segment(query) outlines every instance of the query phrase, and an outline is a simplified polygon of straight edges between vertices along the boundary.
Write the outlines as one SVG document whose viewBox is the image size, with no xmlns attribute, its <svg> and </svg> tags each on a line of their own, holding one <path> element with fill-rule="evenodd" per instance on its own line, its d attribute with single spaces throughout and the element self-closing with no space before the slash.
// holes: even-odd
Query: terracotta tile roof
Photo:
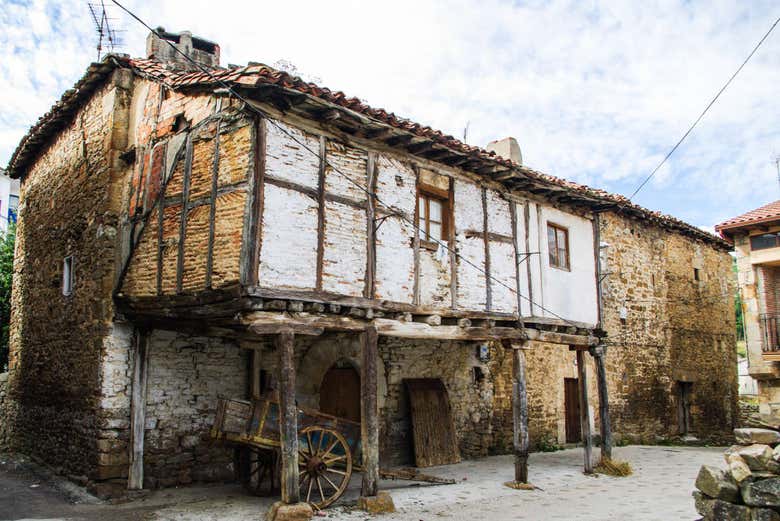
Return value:
<svg viewBox="0 0 780 521">
<path fill-rule="evenodd" d="M 780 200 L 770 203 L 727 220 L 715 226 L 715 229 L 725 237 L 724 231 L 737 229 L 746 226 L 774 221 L 780 221 Z"/>
<path fill-rule="evenodd" d="M 172 69 L 156 59 L 132 59 L 125 55 L 109 55 L 100 63 L 93 63 L 82 78 L 38 121 L 22 139 L 9 162 L 8 173 L 13 177 L 19 177 L 40 152 L 50 137 L 70 121 L 76 108 L 89 97 L 115 67 L 130 67 L 139 76 L 163 83 L 174 89 L 191 89 L 195 88 L 216 89 L 220 87 L 218 80 L 239 87 L 261 87 L 270 85 L 309 96 L 349 110 L 363 117 L 427 140 L 474 160 L 509 168 L 527 178 L 578 200 L 595 208 L 614 210 L 710 243 L 724 249 L 731 247 L 722 239 L 674 217 L 636 205 L 625 197 L 542 173 L 518 164 L 479 147 L 469 145 L 428 126 L 421 125 L 382 109 L 370 107 L 357 98 L 319 86 L 263 64 L 253 63 L 237 68 L 215 68 L 208 74 L 201 71 L 185 72 Z"/>
</svg>

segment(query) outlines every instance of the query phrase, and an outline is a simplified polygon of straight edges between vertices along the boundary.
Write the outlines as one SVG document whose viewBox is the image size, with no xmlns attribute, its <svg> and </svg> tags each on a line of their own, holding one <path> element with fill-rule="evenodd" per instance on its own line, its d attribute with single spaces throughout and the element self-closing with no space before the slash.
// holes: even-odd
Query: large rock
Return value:
<svg viewBox="0 0 780 521">
<path fill-rule="evenodd" d="M 730 502 L 736 502 L 739 497 L 739 489 L 736 483 L 729 474 L 718 468 L 710 466 L 703 465 L 700 470 L 695 483 L 696 488 L 711 498 L 721 499 Z"/>
<path fill-rule="evenodd" d="M 710 498 L 698 491 L 694 491 L 693 494 L 697 512 L 702 515 L 705 521 L 753 521 L 751 518 L 751 509 L 742 505 L 738 505 L 717 499 Z"/>
<path fill-rule="evenodd" d="M 780 521 L 780 515 L 775 511 L 771 509 L 765 508 L 752 508 L 751 511 L 751 521 Z"/>
<path fill-rule="evenodd" d="M 742 457 L 736 454 L 732 454 L 727 457 L 728 466 L 731 476 L 738 484 L 752 476 L 751 470 Z"/>
<path fill-rule="evenodd" d="M 780 444 L 780 432 L 768 429 L 758 428 L 738 428 L 733 431 L 737 443 L 744 445 L 760 444 L 773 445 Z"/>
<path fill-rule="evenodd" d="M 780 445 L 779 445 L 777 446 L 776 446 L 773 452 L 773 459 L 778 462 L 780 462 Z"/>
<path fill-rule="evenodd" d="M 780 476 L 771 478 L 758 480 L 747 480 L 742 483 L 740 487 L 741 492 L 744 503 L 751 506 L 764 507 L 780 507 Z"/>
<path fill-rule="evenodd" d="M 755 444 L 742 447 L 735 453 L 740 456 L 741 456 L 750 469 L 756 471 L 760 471 L 767 470 L 767 466 L 768 462 L 773 461 L 774 454 L 772 448 L 764 444 Z"/>
</svg>

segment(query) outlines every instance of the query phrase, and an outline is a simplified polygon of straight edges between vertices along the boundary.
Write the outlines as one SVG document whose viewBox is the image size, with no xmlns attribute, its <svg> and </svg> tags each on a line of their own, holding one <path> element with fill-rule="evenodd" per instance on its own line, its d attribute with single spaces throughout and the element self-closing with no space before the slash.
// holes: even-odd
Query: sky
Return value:
<svg viewBox="0 0 780 521">
<path fill-rule="evenodd" d="M 291 62 L 306 78 L 457 137 L 479 146 L 510 135 L 519 140 L 525 165 L 540 171 L 628 196 L 664 157 L 780 15 L 777 0 L 723 1 L 550 1 L 544 2 L 395 0 L 391 2 L 307 1 L 290 2 L 182 0 L 148 2 L 126 0 L 122 3 L 152 26 L 175 32 L 186 30 L 220 44 L 223 64 Z M 721 221 L 780 198 L 780 184 L 775 160 L 780 154 L 780 30 L 776 29 L 680 148 L 633 201 L 707 229 Z M 23 134 L 78 79 L 97 56 L 97 38 L 86 0 L 0 0 L 0 166 L 6 165 Z M 123 42 L 115 51 L 143 57 L 147 29 L 105 0 Z"/>
</svg>

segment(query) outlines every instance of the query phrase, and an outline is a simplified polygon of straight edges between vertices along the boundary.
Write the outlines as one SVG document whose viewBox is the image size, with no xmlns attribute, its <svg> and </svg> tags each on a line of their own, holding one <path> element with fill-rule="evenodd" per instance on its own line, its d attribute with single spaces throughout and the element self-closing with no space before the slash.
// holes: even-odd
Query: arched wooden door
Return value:
<svg viewBox="0 0 780 521">
<path fill-rule="evenodd" d="M 323 378 L 320 390 L 320 403 L 319 408 L 321 412 L 359 422 L 361 418 L 360 405 L 360 376 L 357 370 L 350 366 L 333 365 L 327 372 Z"/>
</svg>

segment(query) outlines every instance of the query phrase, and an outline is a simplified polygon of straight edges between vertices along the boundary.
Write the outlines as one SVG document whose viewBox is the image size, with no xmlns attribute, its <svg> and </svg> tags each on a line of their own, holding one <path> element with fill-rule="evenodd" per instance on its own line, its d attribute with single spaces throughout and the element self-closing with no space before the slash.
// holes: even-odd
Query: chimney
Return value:
<svg viewBox="0 0 780 521">
<path fill-rule="evenodd" d="M 154 32 L 150 32 L 146 40 L 147 57 L 153 57 L 160 61 L 168 63 L 181 70 L 193 70 L 198 69 L 195 65 L 173 49 L 170 44 L 198 64 L 210 68 L 219 66 L 220 49 L 218 44 L 201 38 L 192 36 L 192 32 L 186 31 L 175 33 L 167 32 L 164 28 L 158 27 L 156 31 L 160 36 L 158 37 Z"/>
<path fill-rule="evenodd" d="M 509 159 L 519 165 L 522 165 L 522 156 L 520 148 L 516 139 L 512 137 L 508 137 L 503 139 L 490 142 L 486 147 L 487 150 L 494 152 L 499 156 L 505 159 Z"/>
</svg>

